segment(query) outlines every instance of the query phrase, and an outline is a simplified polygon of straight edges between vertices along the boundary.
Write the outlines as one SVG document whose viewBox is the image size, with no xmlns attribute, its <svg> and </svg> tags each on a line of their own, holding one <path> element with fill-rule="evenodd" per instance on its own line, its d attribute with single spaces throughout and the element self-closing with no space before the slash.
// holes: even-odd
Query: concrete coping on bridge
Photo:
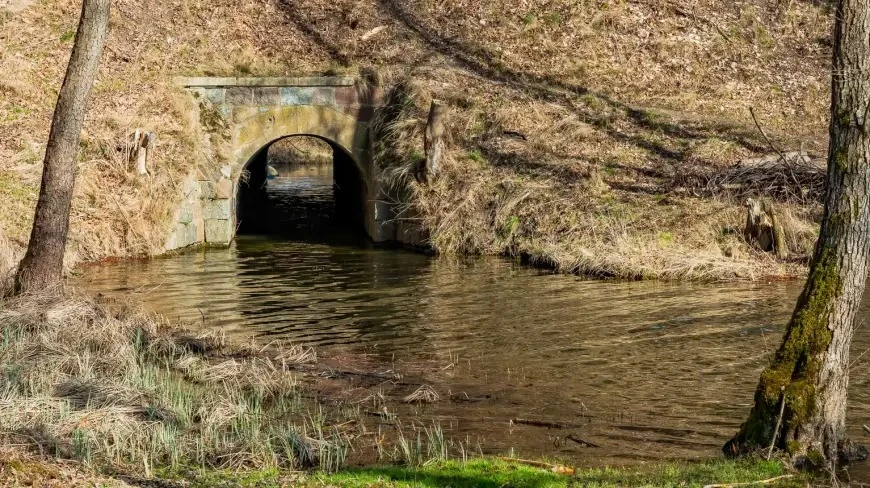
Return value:
<svg viewBox="0 0 870 488">
<path fill-rule="evenodd" d="M 176 77 L 174 80 L 177 85 L 189 88 L 210 88 L 233 87 L 289 87 L 293 86 L 310 87 L 354 86 L 357 80 L 352 77 L 336 77 L 324 76 L 322 77 Z"/>
</svg>

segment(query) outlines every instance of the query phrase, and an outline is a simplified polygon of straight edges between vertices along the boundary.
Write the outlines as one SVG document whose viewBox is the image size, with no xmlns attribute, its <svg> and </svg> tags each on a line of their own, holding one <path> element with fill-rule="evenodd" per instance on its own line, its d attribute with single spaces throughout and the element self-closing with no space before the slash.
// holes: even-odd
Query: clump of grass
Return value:
<svg viewBox="0 0 870 488">
<path fill-rule="evenodd" d="M 424 403 L 428 404 L 440 402 L 440 395 L 431 385 L 424 384 L 412 393 L 403 398 L 403 402 L 408 403 Z"/>
<path fill-rule="evenodd" d="M 298 390 L 299 379 L 291 370 L 297 365 L 316 360 L 311 350 L 275 343 L 262 347 L 231 342 L 219 334 L 199 335 L 174 327 L 160 318 L 121 307 L 117 311 L 86 298 L 26 296 L 0 303 L 0 421 L 4 426 L 2 437 L 5 443 L 29 446 L 33 451 L 88 464 L 150 474 L 155 466 L 196 466 L 208 468 L 276 467 L 291 468 L 316 466 L 330 471 L 340 468 L 346 456 L 348 443 L 341 433 L 325 430 L 326 415 L 310 416 L 304 410 Z"/>
</svg>

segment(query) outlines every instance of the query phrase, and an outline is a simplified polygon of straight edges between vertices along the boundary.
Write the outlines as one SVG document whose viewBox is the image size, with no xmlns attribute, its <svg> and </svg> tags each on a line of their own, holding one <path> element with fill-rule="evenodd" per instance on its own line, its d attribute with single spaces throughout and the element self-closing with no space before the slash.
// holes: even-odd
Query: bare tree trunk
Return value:
<svg viewBox="0 0 870 488">
<path fill-rule="evenodd" d="M 844 446 L 849 354 L 858 309 L 865 288 L 870 250 L 870 129 L 867 125 L 870 104 L 870 0 L 837 0 L 833 64 L 832 101 L 828 163 L 828 185 L 824 216 L 808 279 L 790 322 L 782 343 L 771 365 L 762 373 L 755 396 L 755 405 L 739 432 L 725 447 L 726 454 L 742 454 L 770 444 L 775 437 L 778 447 L 821 466 L 830 467 L 836 462 Z M 774 431 L 781 401 L 785 402 L 783 421 L 779 433 Z"/>
<path fill-rule="evenodd" d="M 68 232 L 70 208 L 73 195 L 80 138 L 88 100 L 98 69 L 103 45 L 107 34 L 110 5 L 110 0 L 84 0 L 78 28 L 66 74 L 58 97 L 44 159 L 42 181 L 27 253 L 21 263 L 16 278 L 16 291 L 21 292 L 58 288 L 62 283 L 64 254 Z"/>
</svg>

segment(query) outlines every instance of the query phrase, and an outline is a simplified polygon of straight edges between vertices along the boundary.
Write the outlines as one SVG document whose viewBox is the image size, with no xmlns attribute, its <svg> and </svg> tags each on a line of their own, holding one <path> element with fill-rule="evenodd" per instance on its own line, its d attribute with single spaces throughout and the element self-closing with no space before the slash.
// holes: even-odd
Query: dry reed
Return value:
<svg viewBox="0 0 870 488">
<path fill-rule="evenodd" d="M 115 305 L 115 309 L 78 296 L 60 297 L 24 296 L 0 303 L 0 418 L 3 443 L 27 446 L 35 452 L 135 472 L 155 466 L 197 465 L 207 467 L 297 467 L 315 465 L 334 470 L 343 463 L 346 441 L 342 436 L 323 430 L 324 416 L 310 417 L 301 401 L 295 366 L 315 360 L 311 350 L 278 344 L 258 348 L 230 341 L 218 334 L 195 334 L 174 327 L 158 317 Z"/>
</svg>

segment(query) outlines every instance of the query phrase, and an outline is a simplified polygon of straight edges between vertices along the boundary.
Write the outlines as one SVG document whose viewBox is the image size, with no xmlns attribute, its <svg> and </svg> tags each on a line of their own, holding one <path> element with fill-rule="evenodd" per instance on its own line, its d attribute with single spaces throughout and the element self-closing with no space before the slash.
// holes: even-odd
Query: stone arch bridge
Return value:
<svg viewBox="0 0 870 488">
<path fill-rule="evenodd" d="M 228 133 L 231 160 L 213 164 L 204 179 L 188 181 L 184 189 L 184 202 L 179 210 L 175 228 L 166 247 L 170 250 L 202 243 L 219 245 L 231 242 L 239 225 L 240 209 L 245 203 L 240 191 L 243 185 L 256 185 L 265 180 L 267 151 L 271 144 L 288 136 L 301 135 L 318 137 L 332 146 L 335 156 L 336 183 L 347 190 L 361 224 L 373 241 L 377 242 L 396 241 L 396 230 L 390 205 L 383 200 L 372 155 L 373 147 L 372 122 L 382 103 L 382 96 L 374 85 L 354 77 L 230 78 L 197 77 L 175 79 L 203 108 L 206 104 L 220 115 Z"/>
</svg>

